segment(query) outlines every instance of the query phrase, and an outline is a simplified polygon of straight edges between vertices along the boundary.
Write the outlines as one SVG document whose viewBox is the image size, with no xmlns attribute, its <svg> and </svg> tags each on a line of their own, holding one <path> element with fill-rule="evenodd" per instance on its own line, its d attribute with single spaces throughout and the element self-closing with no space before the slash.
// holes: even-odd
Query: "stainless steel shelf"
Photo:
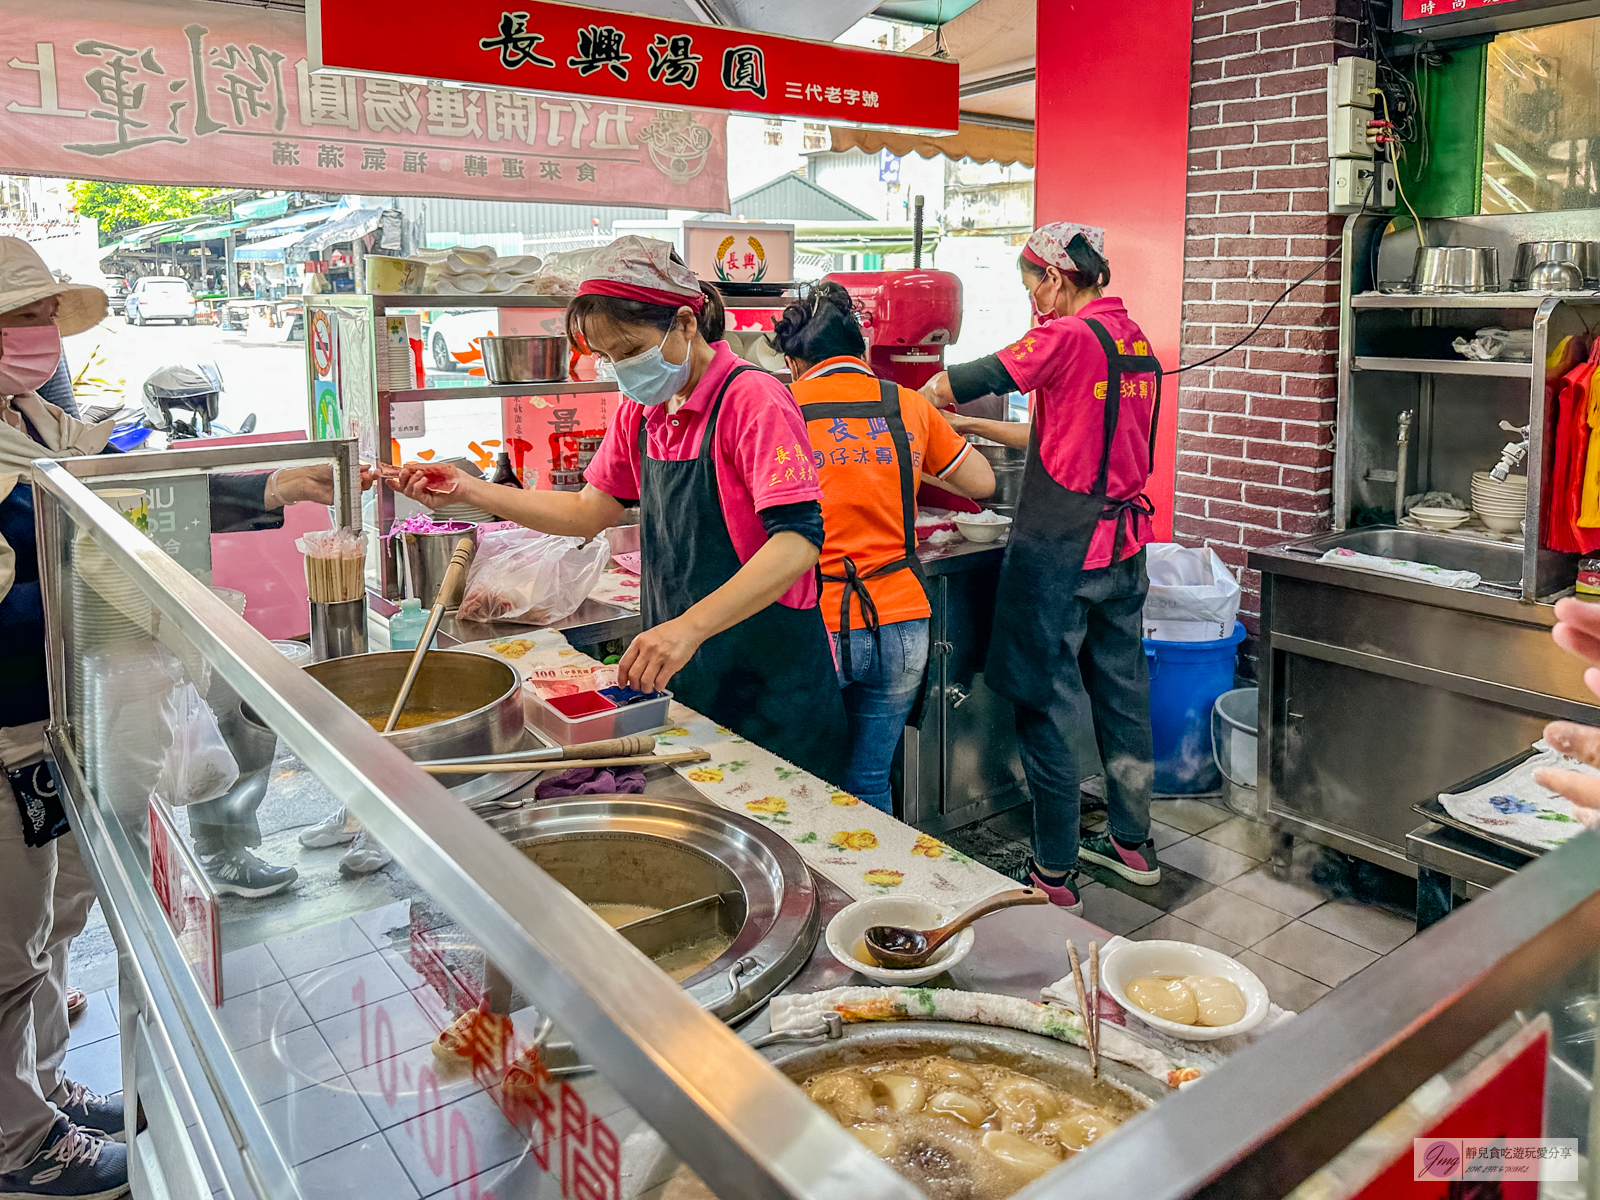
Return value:
<svg viewBox="0 0 1600 1200">
<path fill-rule="evenodd" d="M 1528 379 L 1532 377 L 1533 365 L 1526 362 L 1482 362 L 1465 359 L 1438 359 L 1356 356 L 1352 360 L 1353 369 L 1359 371 L 1376 371 L 1455 375 L 1487 376 Z"/>
<path fill-rule="evenodd" d="M 578 394 L 618 390 L 616 383 L 605 381 L 584 382 L 528 383 L 396 390 L 379 392 L 380 399 L 391 403 L 483 398 Z"/>
<path fill-rule="evenodd" d="M 1600 302 L 1600 292 L 1547 293 L 1522 291 L 1473 294 L 1445 294 L 1433 295 L 1365 293 L 1351 296 L 1351 308 L 1392 309 L 1441 308 L 1446 309 L 1533 309 L 1555 296 L 1566 302 Z"/>
</svg>

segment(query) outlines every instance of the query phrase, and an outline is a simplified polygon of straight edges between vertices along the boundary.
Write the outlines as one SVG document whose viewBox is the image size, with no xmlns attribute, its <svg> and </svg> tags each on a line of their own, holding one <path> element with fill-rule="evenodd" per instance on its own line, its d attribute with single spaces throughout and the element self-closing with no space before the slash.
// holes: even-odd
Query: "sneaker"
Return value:
<svg viewBox="0 0 1600 1200">
<path fill-rule="evenodd" d="M 123 1092 L 119 1091 L 108 1096 L 93 1092 L 82 1084 L 65 1079 L 47 1099 L 81 1131 L 91 1136 L 122 1143 L 125 1139 Z"/>
<path fill-rule="evenodd" d="M 308 848 L 323 848 L 348 844 L 356 839 L 360 826 L 350 819 L 345 806 L 340 806 L 333 814 L 321 823 L 302 829 L 297 837 L 301 845 Z"/>
<path fill-rule="evenodd" d="M 247 850 L 225 850 L 202 859 L 202 865 L 216 892 L 248 898 L 261 898 L 272 895 L 287 888 L 297 880 L 298 872 L 294 867 L 269 864 Z"/>
<path fill-rule="evenodd" d="M 64 1116 L 60 1116 L 34 1157 L 20 1169 L 0 1176 L 0 1200 L 37 1200 L 42 1197 L 60 1200 L 112 1200 L 129 1192 L 127 1152 L 123 1145 L 95 1137 L 76 1127 Z"/>
<path fill-rule="evenodd" d="M 1064 908 L 1070 915 L 1081 916 L 1083 911 L 1083 905 L 1078 886 L 1076 872 L 1072 872 L 1058 882 L 1047 882 L 1040 874 L 1036 863 L 1030 856 L 1016 874 L 1018 882 L 1037 888 L 1045 892 L 1052 905 Z"/>
<path fill-rule="evenodd" d="M 1104 867 L 1135 884 L 1152 885 L 1160 882 L 1161 874 L 1152 839 L 1136 847 L 1126 847 L 1107 832 L 1085 838 L 1080 847 L 1080 858 Z"/>
<path fill-rule="evenodd" d="M 81 989 L 74 987 L 69 987 L 66 992 L 66 1007 L 69 1020 L 75 1019 L 88 1007 L 88 997 Z"/>
<path fill-rule="evenodd" d="M 362 829 L 339 863 L 340 874 L 348 878 L 365 876 L 381 869 L 392 861 L 392 856 L 367 830 Z"/>
</svg>

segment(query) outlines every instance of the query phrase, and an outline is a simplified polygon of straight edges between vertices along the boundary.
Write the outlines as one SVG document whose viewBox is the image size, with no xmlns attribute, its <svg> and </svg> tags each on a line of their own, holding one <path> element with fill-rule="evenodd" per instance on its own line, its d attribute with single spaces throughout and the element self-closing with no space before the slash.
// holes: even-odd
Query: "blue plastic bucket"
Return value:
<svg viewBox="0 0 1600 1200">
<path fill-rule="evenodd" d="M 1237 648 L 1247 633 L 1237 622 L 1230 637 L 1211 641 L 1185 642 L 1143 639 L 1150 672 L 1150 703 L 1155 765 L 1153 791 L 1164 794 L 1193 794 L 1219 790 L 1222 781 L 1213 755 L 1211 717 L 1217 698 L 1234 687 Z"/>
</svg>

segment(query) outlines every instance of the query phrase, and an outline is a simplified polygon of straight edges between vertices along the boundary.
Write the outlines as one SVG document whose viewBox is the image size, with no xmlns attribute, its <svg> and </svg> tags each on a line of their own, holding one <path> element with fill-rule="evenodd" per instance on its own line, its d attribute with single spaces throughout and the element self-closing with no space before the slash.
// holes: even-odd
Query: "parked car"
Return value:
<svg viewBox="0 0 1600 1200">
<path fill-rule="evenodd" d="M 120 314 L 124 312 L 125 301 L 130 289 L 126 281 L 119 277 L 109 277 L 105 289 L 107 295 L 109 308 L 111 312 Z"/>
<path fill-rule="evenodd" d="M 424 343 L 428 350 L 431 370 L 437 372 L 469 371 L 474 366 L 481 366 L 481 352 L 475 341 L 483 335 L 495 335 L 498 331 L 498 308 L 435 310 L 424 332 Z"/>
<path fill-rule="evenodd" d="M 138 280 L 124 302 L 124 316 L 128 323 L 142 326 L 153 320 L 170 320 L 175 324 L 195 325 L 197 305 L 187 281 L 180 278 L 150 276 Z"/>
</svg>

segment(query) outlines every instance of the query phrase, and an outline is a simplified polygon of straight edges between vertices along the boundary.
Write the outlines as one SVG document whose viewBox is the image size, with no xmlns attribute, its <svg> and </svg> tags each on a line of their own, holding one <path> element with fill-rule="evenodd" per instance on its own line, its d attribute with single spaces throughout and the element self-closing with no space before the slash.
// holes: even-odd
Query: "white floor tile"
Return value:
<svg viewBox="0 0 1600 1200">
<path fill-rule="evenodd" d="M 496 1169 L 527 1152 L 527 1140 L 509 1123 L 488 1094 L 483 1091 L 385 1131 L 384 1135 L 421 1195 L 428 1196 L 463 1182 L 472 1175 Z M 434 1170 L 425 1148 L 462 1120 L 470 1137 L 470 1161 L 462 1154 L 453 1173 L 446 1154 L 434 1161 L 442 1169 Z M 464 1147 L 469 1139 L 446 1134 L 455 1143 Z M 477 1191 L 485 1190 L 481 1182 Z"/>
<path fill-rule="evenodd" d="M 1160 821 L 1152 820 L 1151 825 L 1151 838 L 1158 852 L 1190 836 L 1187 832 L 1164 824 Z"/>
<path fill-rule="evenodd" d="M 1382 955 L 1393 951 L 1416 933 L 1415 918 L 1400 916 L 1375 906 L 1359 904 L 1348 900 L 1335 900 L 1323 905 L 1301 918 L 1305 922 Z"/>
<path fill-rule="evenodd" d="M 235 1058 L 252 1096 L 259 1105 L 267 1103 L 314 1084 L 322 1083 L 342 1073 L 340 1066 L 314 1026 L 307 1026 L 235 1053 Z"/>
<path fill-rule="evenodd" d="M 1329 986 L 1335 986 L 1379 958 L 1379 954 L 1301 921 L 1295 921 L 1257 943 L 1254 949 L 1264 957 Z"/>
<path fill-rule="evenodd" d="M 230 1048 L 237 1051 L 260 1043 L 275 1035 L 282 1035 L 311 1024 L 310 1018 L 286 981 L 280 981 L 227 1000 L 217 1014 L 219 1024 Z"/>
<path fill-rule="evenodd" d="M 1253 945 L 1289 922 L 1289 916 L 1224 889 L 1218 888 L 1174 910 L 1174 916 L 1245 947 Z"/>
<path fill-rule="evenodd" d="M 1114 934 L 1126 935 L 1163 915 L 1160 909 L 1097 882 L 1084 884 L 1081 894 L 1084 904 L 1083 918 Z"/>
<path fill-rule="evenodd" d="M 280 1150 L 291 1165 L 298 1165 L 376 1133 L 376 1128 L 359 1098 L 346 1090 L 318 1085 L 297 1091 L 261 1106 L 262 1113 Z"/>
<path fill-rule="evenodd" d="M 1234 816 L 1198 834 L 1206 840 L 1226 847 L 1259 862 L 1266 862 L 1271 856 L 1271 840 L 1269 827 L 1263 823 L 1238 816 Z"/>
<path fill-rule="evenodd" d="M 372 952 L 376 948 L 352 919 L 345 919 L 295 932 L 265 943 L 269 951 L 286 978 L 339 963 Z"/>
<path fill-rule="evenodd" d="M 1329 987 L 1264 957 L 1252 950 L 1246 950 L 1235 956 L 1237 961 L 1255 974 L 1267 988 L 1271 999 L 1286 1011 L 1302 1012 L 1331 991 Z"/>
<path fill-rule="evenodd" d="M 359 1141 L 302 1164 L 294 1170 L 302 1200 L 348 1200 L 353 1196 L 381 1197 L 385 1200 L 414 1200 L 417 1192 L 382 1135 L 374 1134 Z"/>
<path fill-rule="evenodd" d="M 416 1117 L 421 1112 L 450 1103 L 484 1089 L 464 1062 L 442 1063 L 433 1055 L 431 1041 L 349 1073 L 347 1083 L 362 1100 L 379 1129 L 387 1129 Z"/>
<path fill-rule="evenodd" d="M 1308 882 L 1287 881 L 1275 879 L 1269 865 L 1263 865 L 1241 876 L 1231 879 L 1222 885 L 1225 889 L 1293 917 L 1302 916 L 1324 902 L 1328 895 Z"/>
<path fill-rule="evenodd" d="M 79 1047 L 68 1047 L 63 1069 L 68 1078 L 102 1094 L 111 1094 L 123 1089 L 120 1038 L 108 1038 Z"/>
<path fill-rule="evenodd" d="M 107 991 L 89 993 L 87 1006 L 70 1025 L 69 1045 L 73 1047 L 85 1046 L 119 1034 L 119 1023 L 117 1010 Z"/>
<path fill-rule="evenodd" d="M 1160 854 L 1160 860 L 1210 883 L 1219 885 L 1248 872 L 1256 866 L 1255 861 L 1237 852 L 1195 836 L 1170 847 Z"/>
<path fill-rule="evenodd" d="M 1200 801 L 1182 798 L 1169 800 L 1155 800 L 1151 802 L 1150 814 L 1152 819 L 1190 834 L 1197 834 L 1228 819 L 1229 811 Z"/>
<path fill-rule="evenodd" d="M 222 982 L 225 1001 L 230 998 L 282 980 L 284 976 L 264 944 L 257 943 L 226 952 L 222 955 Z"/>
<path fill-rule="evenodd" d="M 350 1073 L 409 1049 L 431 1044 L 439 1030 L 408 993 L 402 993 L 358 1010 L 341 1014 L 318 1023 L 317 1027 L 343 1069 Z"/>
<path fill-rule="evenodd" d="M 378 953 L 374 952 L 348 961 L 291 978 L 289 983 L 313 1020 L 318 1021 L 355 1009 L 362 1003 L 372 1004 L 406 990 L 404 985 Z"/>
<path fill-rule="evenodd" d="M 1146 941 L 1153 940 L 1167 940 L 1187 942 L 1213 949 L 1232 956 L 1237 956 L 1242 948 L 1238 944 L 1216 935 L 1171 915 L 1165 915 L 1129 935 L 1130 940 Z"/>
</svg>

